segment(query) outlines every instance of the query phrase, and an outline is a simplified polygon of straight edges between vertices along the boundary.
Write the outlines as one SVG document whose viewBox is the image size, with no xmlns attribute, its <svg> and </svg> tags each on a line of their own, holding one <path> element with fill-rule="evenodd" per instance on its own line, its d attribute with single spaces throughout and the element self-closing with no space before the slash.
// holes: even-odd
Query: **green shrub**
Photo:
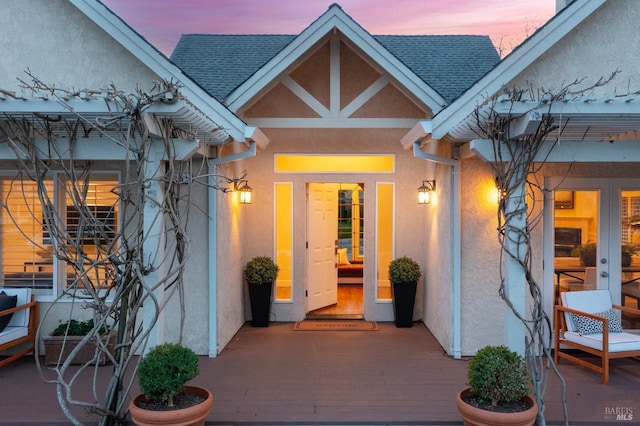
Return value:
<svg viewBox="0 0 640 426">
<path fill-rule="evenodd" d="M 410 283 L 418 281 L 421 276 L 420 266 L 413 260 L 406 256 L 404 256 L 399 258 L 392 260 L 389 266 L 388 275 L 389 280 L 395 284 L 402 283 Z"/>
<path fill-rule="evenodd" d="M 528 386 L 530 379 L 524 357 L 504 346 L 487 346 L 478 351 L 475 357 L 469 362 L 468 377 L 468 384 L 476 395 L 486 401 L 490 401 L 493 406 L 500 402 L 510 402 L 520 400 L 530 393 Z"/>
<path fill-rule="evenodd" d="M 50 336 L 84 336 L 93 330 L 94 326 L 94 320 L 92 319 L 85 321 L 79 321 L 73 319 L 65 322 L 61 322 L 51 333 Z M 109 330 L 103 326 L 100 330 L 100 334 L 106 334 Z"/>
<path fill-rule="evenodd" d="M 276 279 L 279 271 L 279 268 L 270 257 L 264 256 L 259 256 L 250 260 L 245 266 L 244 275 L 248 283 L 253 284 L 273 283 Z"/>
<path fill-rule="evenodd" d="M 596 256 L 597 252 L 597 244 L 592 242 L 587 242 L 587 243 L 579 245 L 573 248 L 571 255 L 573 257 L 577 257 L 581 259 L 581 263 L 585 266 L 595 266 L 597 262 Z M 621 245 L 621 262 L 623 266 L 631 263 L 631 257 L 640 251 L 637 247 L 630 245 Z"/>
<path fill-rule="evenodd" d="M 147 398 L 167 403 L 168 406 L 173 406 L 173 397 L 182 391 L 187 381 L 196 377 L 199 373 L 199 358 L 192 350 L 179 344 L 167 343 L 153 347 L 138 365 L 137 375 L 141 391 Z"/>
</svg>

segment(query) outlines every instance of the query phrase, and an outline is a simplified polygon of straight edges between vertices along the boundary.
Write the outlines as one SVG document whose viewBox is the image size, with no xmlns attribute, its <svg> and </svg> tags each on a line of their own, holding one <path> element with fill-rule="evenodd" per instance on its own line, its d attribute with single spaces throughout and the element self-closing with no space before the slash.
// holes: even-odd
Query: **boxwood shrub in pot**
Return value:
<svg viewBox="0 0 640 426">
<path fill-rule="evenodd" d="M 138 365 L 137 374 L 140 389 L 142 393 L 131 401 L 129 408 L 133 421 L 137 424 L 184 424 L 203 425 L 211 409 L 213 402 L 213 395 L 206 389 L 194 386 L 186 386 L 187 382 L 199 374 L 199 358 L 190 348 L 174 343 L 164 343 L 153 348 L 143 358 Z"/>
<path fill-rule="evenodd" d="M 483 424 L 502 425 L 533 425 L 537 417 L 538 407 L 534 398 L 530 396 L 529 384 L 531 379 L 523 356 L 502 345 L 500 346 L 487 346 L 479 350 L 476 355 L 469 363 L 467 376 L 469 386 L 458 393 L 456 404 L 466 424 L 475 425 Z"/>
<path fill-rule="evenodd" d="M 414 260 L 406 256 L 404 256 L 391 261 L 389 266 L 388 275 L 391 285 L 394 315 L 394 320 L 396 327 L 411 327 L 413 323 L 413 316 L 417 283 L 421 276 L 420 266 Z"/>
<path fill-rule="evenodd" d="M 244 274 L 249 290 L 252 318 L 252 325 L 255 327 L 267 327 L 269 323 L 273 288 L 273 284 L 278 275 L 279 268 L 271 258 L 266 256 L 259 256 L 253 258 L 245 265 Z"/>
</svg>

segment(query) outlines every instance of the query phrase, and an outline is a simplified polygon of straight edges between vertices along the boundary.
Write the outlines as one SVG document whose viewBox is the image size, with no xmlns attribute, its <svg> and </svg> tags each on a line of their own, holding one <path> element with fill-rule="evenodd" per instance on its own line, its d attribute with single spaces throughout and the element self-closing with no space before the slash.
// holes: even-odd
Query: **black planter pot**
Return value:
<svg viewBox="0 0 640 426">
<path fill-rule="evenodd" d="M 397 328 L 406 327 L 412 327 L 413 323 L 413 316 L 417 283 L 418 282 L 400 283 L 395 283 L 391 283 L 395 324 Z"/>
<path fill-rule="evenodd" d="M 270 312 L 273 282 L 269 282 L 267 283 L 258 284 L 252 283 L 248 283 L 252 318 L 252 327 L 268 327 L 270 319 Z"/>
</svg>

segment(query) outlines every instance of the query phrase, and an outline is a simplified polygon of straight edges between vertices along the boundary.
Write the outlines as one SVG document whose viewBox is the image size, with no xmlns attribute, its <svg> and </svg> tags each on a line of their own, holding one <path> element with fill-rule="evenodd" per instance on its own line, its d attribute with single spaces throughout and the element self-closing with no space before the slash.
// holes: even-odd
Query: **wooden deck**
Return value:
<svg viewBox="0 0 640 426">
<path fill-rule="evenodd" d="M 321 424 L 383 425 L 402 424 L 436 425 L 463 424 L 455 407 L 454 396 L 465 384 L 468 359 L 456 360 L 448 357 L 424 325 L 417 323 L 411 328 L 399 329 L 389 323 L 380 323 L 380 331 L 292 331 L 293 323 L 273 323 L 267 328 L 253 328 L 246 324 L 216 359 L 201 358 L 201 375 L 192 383 L 208 387 L 214 393 L 214 406 L 206 424 L 240 425 Z M 579 366 L 563 363 L 560 368 L 568 384 L 567 396 L 570 424 L 575 425 L 640 424 L 640 362 L 629 360 L 613 360 L 610 385 L 600 385 L 600 375 Z M 32 358 L 26 357 L 0 369 L 0 423 L 49 424 L 69 424 L 57 404 L 55 387 L 39 380 Z M 558 379 L 551 379 L 546 398 L 546 418 L 548 424 L 563 424 Z M 616 411 L 633 414 L 633 421 L 616 420 Z M 110 366 L 98 369 L 105 379 L 110 375 Z M 81 418 L 90 425 L 95 419 L 81 414 Z"/>
</svg>

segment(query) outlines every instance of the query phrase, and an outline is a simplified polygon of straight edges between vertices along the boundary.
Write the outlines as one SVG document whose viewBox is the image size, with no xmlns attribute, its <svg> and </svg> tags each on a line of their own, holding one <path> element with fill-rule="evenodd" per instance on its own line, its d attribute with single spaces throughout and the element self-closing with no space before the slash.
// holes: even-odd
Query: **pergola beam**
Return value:
<svg viewBox="0 0 640 426">
<path fill-rule="evenodd" d="M 38 137 L 35 141 L 35 146 L 44 158 L 50 154 L 57 159 L 68 160 L 72 159 L 82 161 L 95 160 L 122 161 L 132 157 L 133 152 L 125 147 L 119 142 L 110 138 L 98 137 L 83 138 L 72 147 L 68 138 L 60 138 L 50 143 L 46 138 Z M 172 154 L 177 162 L 190 158 L 200 150 L 201 142 L 196 139 L 189 140 L 185 139 L 172 138 Z M 12 148 L 9 141 L 6 140 L 0 143 L 0 160 L 14 160 L 19 156 L 25 159 L 29 157 L 27 153 L 21 154 L 19 145 Z M 164 157 L 159 160 L 169 160 Z"/>
<path fill-rule="evenodd" d="M 118 132 L 122 126 L 126 126 L 128 121 L 127 116 L 120 119 L 123 108 L 123 103 L 105 94 L 89 96 L 80 92 L 78 96 L 68 99 L 58 100 L 48 97 L 25 98 L 21 97 L 14 98 L 5 96 L 0 102 L 0 118 L 25 119 L 32 123 L 48 120 L 85 120 L 89 124 L 102 128 L 105 133 L 112 132 L 115 128 Z M 214 145 L 223 144 L 229 142 L 231 138 L 227 131 L 214 122 L 198 109 L 185 99 L 175 100 L 167 97 L 166 102 L 155 103 L 144 110 L 146 125 L 154 120 L 167 118 L 171 119 L 175 127 L 181 129 L 206 143 Z M 103 125 L 108 122 L 112 123 L 108 126 Z"/>
<path fill-rule="evenodd" d="M 582 141 L 545 141 L 542 147 L 533 162 L 559 163 L 576 162 L 640 162 L 640 140 L 621 140 L 610 142 Z M 475 139 L 470 142 L 470 150 L 486 162 L 496 162 L 495 151 L 493 147 L 493 141 L 485 139 Z M 503 154 L 502 161 L 510 161 L 508 154 L 508 148 L 504 147 L 500 150 Z"/>
</svg>

